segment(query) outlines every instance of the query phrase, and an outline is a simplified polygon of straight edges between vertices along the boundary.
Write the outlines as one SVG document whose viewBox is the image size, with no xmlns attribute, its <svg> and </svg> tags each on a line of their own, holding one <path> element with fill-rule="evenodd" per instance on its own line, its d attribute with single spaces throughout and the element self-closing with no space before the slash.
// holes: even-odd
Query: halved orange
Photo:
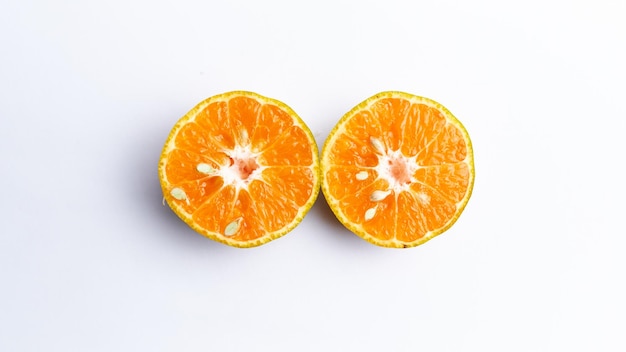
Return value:
<svg viewBox="0 0 626 352">
<path fill-rule="evenodd" d="M 173 128 L 165 144 L 160 158 L 158 170 L 164 197 L 174 212 L 192 228 L 202 235 L 222 243 L 237 247 L 251 247 L 261 245 L 284 235 L 296 227 L 311 207 L 318 195 L 320 182 L 318 149 L 313 135 L 302 119 L 289 107 L 282 102 L 250 92 L 236 91 L 211 97 L 201 102 L 179 120 Z"/>
<path fill-rule="evenodd" d="M 364 101 L 345 114 L 331 132 L 324 145 L 322 152 L 322 190 L 331 209 L 344 226 L 367 241 L 383 247 L 414 247 L 429 240 L 450 228 L 459 217 L 471 196 L 474 178 L 474 169 L 472 145 L 466 129 L 444 106 L 430 99 L 401 92 L 382 92 Z"/>
</svg>

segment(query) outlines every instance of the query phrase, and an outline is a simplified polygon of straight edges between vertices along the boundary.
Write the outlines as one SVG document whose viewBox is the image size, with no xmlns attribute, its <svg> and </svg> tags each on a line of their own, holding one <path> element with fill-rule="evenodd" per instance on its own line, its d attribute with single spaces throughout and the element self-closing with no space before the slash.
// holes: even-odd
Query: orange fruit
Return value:
<svg viewBox="0 0 626 352">
<path fill-rule="evenodd" d="M 318 195 L 320 182 L 318 149 L 311 131 L 297 114 L 282 102 L 250 92 L 235 91 L 211 97 L 201 102 L 179 120 L 174 126 L 165 143 L 159 162 L 158 170 L 164 197 L 171 208 L 182 220 L 199 233 L 218 242 L 237 247 L 251 247 L 261 245 L 284 235 L 296 227 L 311 207 Z"/>
<path fill-rule="evenodd" d="M 459 217 L 471 196 L 474 178 L 473 152 L 469 135 L 463 126 L 444 106 L 430 99 L 401 92 L 382 92 L 364 101 L 345 114 L 331 132 L 323 147 L 321 160 L 322 178 L 322 190 L 331 209 L 344 226 L 367 241 L 380 246 L 404 248 L 420 245 L 450 228 Z"/>
</svg>

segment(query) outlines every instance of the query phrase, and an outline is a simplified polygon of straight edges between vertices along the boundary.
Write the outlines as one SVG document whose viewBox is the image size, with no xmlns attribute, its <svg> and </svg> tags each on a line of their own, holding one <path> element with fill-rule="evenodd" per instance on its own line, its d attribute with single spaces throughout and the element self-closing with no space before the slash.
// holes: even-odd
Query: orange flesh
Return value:
<svg viewBox="0 0 626 352">
<path fill-rule="evenodd" d="M 451 121 L 437 107 L 399 97 L 386 97 L 360 109 L 344 121 L 334 137 L 324 148 L 325 173 L 324 178 L 325 192 L 341 218 L 356 232 L 366 232 L 363 236 L 373 238 L 376 244 L 402 247 L 414 243 L 420 243 L 444 230 L 455 221 L 466 202 L 472 185 L 471 161 L 467 157 L 471 150 L 461 129 Z M 373 192 L 378 190 L 390 191 L 390 195 L 379 201 L 369 199 Z M 382 142 L 384 149 L 383 156 L 371 142 L 372 137 Z M 375 209 L 375 214 L 368 220 L 365 215 L 368 209 Z M 365 171 L 367 175 L 361 173 L 361 180 L 356 175 Z"/>
<path fill-rule="evenodd" d="M 256 240 L 293 223 L 301 209 L 316 193 L 315 189 L 318 185 L 315 169 L 317 157 L 314 141 L 284 108 L 270 103 L 243 96 L 236 96 L 229 99 L 213 102 L 196 112 L 195 119 L 185 123 L 174 137 L 174 148 L 164 153 L 165 167 L 162 175 L 166 200 L 185 220 L 206 235 L 226 238 L 230 241 L 241 242 Z M 209 166 L 216 172 L 208 174 L 197 171 L 197 167 L 201 162 Z M 177 199 L 170 194 L 176 189 L 184 191 L 185 199 Z"/>
</svg>

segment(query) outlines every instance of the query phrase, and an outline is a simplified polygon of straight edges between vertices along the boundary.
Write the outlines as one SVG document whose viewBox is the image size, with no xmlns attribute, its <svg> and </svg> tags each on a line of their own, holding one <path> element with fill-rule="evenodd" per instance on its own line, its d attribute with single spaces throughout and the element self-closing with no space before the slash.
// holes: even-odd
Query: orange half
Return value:
<svg viewBox="0 0 626 352">
<path fill-rule="evenodd" d="M 471 196 L 474 179 L 474 169 L 472 145 L 466 129 L 444 106 L 430 99 L 401 92 L 382 92 L 362 102 L 342 117 L 325 142 L 322 152 L 322 190 L 330 207 L 340 221 L 350 230 L 364 239 L 379 246 L 404 248 L 417 246 L 442 233 L 452 226 L 459 217 Z"/>
<path fill-rule="evenodd" d="M 218 242 L 237 247 L 249 247 L 258 246 L 285 235 L 299 224 L 317 198 L 320 183 L 318 150 L 313 135 L 302 119 L 290 108 L 282 102 L 250 92 L 236 91 L 211 97 L 201 102 L 178 121 L 173 128 L 164 146 L 159 163 L 158 170 L 164 197 L 171 208 L 182 220 L 199 233 Z"/>
</svg>

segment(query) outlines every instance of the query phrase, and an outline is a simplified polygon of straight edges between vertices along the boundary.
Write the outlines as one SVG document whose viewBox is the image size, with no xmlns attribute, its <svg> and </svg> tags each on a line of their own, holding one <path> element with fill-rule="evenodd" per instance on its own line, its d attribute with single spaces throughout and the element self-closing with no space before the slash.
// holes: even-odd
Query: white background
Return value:
<svg viewBox="0 0 626 352">
<path fill-rule="evenodd" d="M 180 1 L 167 3 L 143 0 L 79 1 L 7 0 L 0 7 L 0 351 L 626 351 L 624 188 L 626 96 L 626 3 L 622 1 L 310 1 Z M 320 146 L 336 121 L 355 104 L 382 90 L 402 90 L 442 102 L 464 123 L 473 140 L 477 175 L 473 196 L 459 221 L 447 233 L 415 249 L 399 250 L 374 247 L 341 227 L 321 197 L 298 228 L 287 236 L 258 248 L 244 250 L 227 247 L 195 234 L 162 204 L 156 166 L 163 142 L 176 120 L 201 100 L 215 94 L 238 89 L 251 90 L 286 102 L 309 124 Z"/>
</svg>

